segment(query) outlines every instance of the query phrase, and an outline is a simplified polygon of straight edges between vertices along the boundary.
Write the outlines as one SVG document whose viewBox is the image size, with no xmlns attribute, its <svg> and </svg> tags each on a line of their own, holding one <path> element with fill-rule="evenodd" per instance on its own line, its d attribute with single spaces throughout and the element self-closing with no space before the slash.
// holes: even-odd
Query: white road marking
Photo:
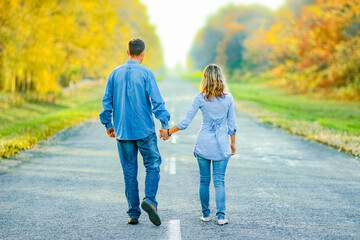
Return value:
<svg viewBox="0 0 360 240">
<path fill-rule="evenodd" d="M 178 136 L 177 135 L 173 135 L 171 138 L 171 143 L 176 143 Z"/>
<path fill-rule="evenodd" d="M 176 158 L 174 157 L 170 157 L 169 159 L 165 159 L 164 169 L 168 174 L 172 175 L 176 174 Z"/>
<path fill-rule="evenodd" d="M 176 174 L 176 159 L 175 157 L 171 157 L 169 161 L 169 174 L 171 175 Z"/>
<path fill-rule="evenodd" d="M 170 220 L 169 225 L 169 239 L 172 240 L 181 240 L 180 222 L 180 221 L 181 220 Z"/>
</svg>

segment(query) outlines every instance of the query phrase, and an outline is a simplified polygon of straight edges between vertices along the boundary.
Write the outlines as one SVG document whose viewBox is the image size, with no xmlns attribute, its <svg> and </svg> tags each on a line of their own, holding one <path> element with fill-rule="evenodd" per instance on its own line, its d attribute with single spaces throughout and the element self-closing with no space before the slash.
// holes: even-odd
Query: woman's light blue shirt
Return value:
<svg viewBox="0 0 360 240">
<path fill-rule="evenodd" d="M 206 99 L 203 94 L 199 93 L 196 95 L 191 106 L 186 115 L 176 126 L 181 130 L 186 129 L 190 124 L 199 109 L 202 111 L 203 122 L 202 127 L 198 134 L 194 150 L 194 155 L 202 157 L 211 160 L 223 160 L 229 158 L 232 154 L 229 139 L 229 135 L 234 135 L 237 130 L 233 96 L 227 91 L 223 97 L 213 98 L 210 100 Z"/>
</svg>

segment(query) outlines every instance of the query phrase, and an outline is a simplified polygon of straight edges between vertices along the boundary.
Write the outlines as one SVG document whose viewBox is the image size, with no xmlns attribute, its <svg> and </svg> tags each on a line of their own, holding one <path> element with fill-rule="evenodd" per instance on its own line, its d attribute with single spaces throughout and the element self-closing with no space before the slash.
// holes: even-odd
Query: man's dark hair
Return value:
<svg viewBox="0 0 360 240">
<path fill-rule="evenodd" d="M 145 44 L 142 40 L 138 38 L 133 38 L 135 39 L 131 39 L 128 44 L 129 51 L 131 56 L 139 56 L 145 49 Z"/>
</svg>

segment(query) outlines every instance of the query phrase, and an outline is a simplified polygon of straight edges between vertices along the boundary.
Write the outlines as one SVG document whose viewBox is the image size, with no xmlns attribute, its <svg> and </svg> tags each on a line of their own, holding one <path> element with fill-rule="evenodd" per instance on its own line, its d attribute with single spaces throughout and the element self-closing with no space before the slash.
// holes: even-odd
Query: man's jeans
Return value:
<svg viewBox="0 0 360 240">
<path fill-rule="evenodd" d="M 146 169 L 145 188 L 145 199 L 153 204 L 157 207 L 156 197 L 160 175 L 160 171 L 161 157 L 157 145 L 157 137 L 155 132 L 145 138 L 137 140 L 118 140 L 117 142 L 119 155 L 124 174 L 125 186 L 125 193 L 128 203 L 129 209 L 127 213 L 132 218 L 137 218 L 140 216 L 141 212 L 139 205 L 139 194 L 137 177 L 138 169 L 138 163 L 137 158 L 139 150 L 143 158 L 143 163 Z"/>
<path fill-rule="evenodd" d="M 226 168 L 228 163 L 229 159 L 218 161 L 213 161 L 197 156 L 199 166 L 200 176 L 200 187 L 199 192 L 202 209 L 203 217 L 210 217 L 209 200 L 209 188 L 211 177 L 211 161 L 213 165 L 213 179 L 215 190 L 217 211 L 216 215 L 218 219 L 225 219 L 225 185 L 224 181 Z"/>
</svg>

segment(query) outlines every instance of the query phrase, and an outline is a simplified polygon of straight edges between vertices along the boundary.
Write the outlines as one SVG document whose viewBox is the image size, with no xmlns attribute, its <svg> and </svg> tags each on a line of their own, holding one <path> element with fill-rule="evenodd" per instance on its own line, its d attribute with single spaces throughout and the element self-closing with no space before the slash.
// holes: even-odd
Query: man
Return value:
<svg viewBox="0 0 360 240">
<path fill-rule="evenodd" d="M 146 169 L 145 190 L 145 197 L 141 204 L 142 209 L 147 212 L 152 223 L 159 226 L 161 221 L 157 212 L 157 204 L 156 197 L 160 175 L 160 171 L 161 157 L 157 145 L 154 121 L 152 114 L 154 113 L 156 118 L 160 120 L 163 129 L 168 129 L 168 122 L 170 119 L 170 114 L 165 108 L 165 104 L 158 88 L 155 77 L 151 70 L 141 65 L 145 54 L 145 43 L 140 39 L 136 38 L 129 41 L 127 53 L 129 57 L 126 63 L 114 69 L 108 79 L 102 102 L 103 110 L 100 114 L 101 123 L 107 128 L 107 134 L 111 137 L 116 137 L 120 161 L 123 169 L 125 184 L 125 193 L 128 203 L 128 224 L 137 224 L 141 211 L 139 207 L 139 194 L 137 178 L 138 167 L 137 158 L 139 150 L 143 158 L 143 163 Z"/>
</svg>

